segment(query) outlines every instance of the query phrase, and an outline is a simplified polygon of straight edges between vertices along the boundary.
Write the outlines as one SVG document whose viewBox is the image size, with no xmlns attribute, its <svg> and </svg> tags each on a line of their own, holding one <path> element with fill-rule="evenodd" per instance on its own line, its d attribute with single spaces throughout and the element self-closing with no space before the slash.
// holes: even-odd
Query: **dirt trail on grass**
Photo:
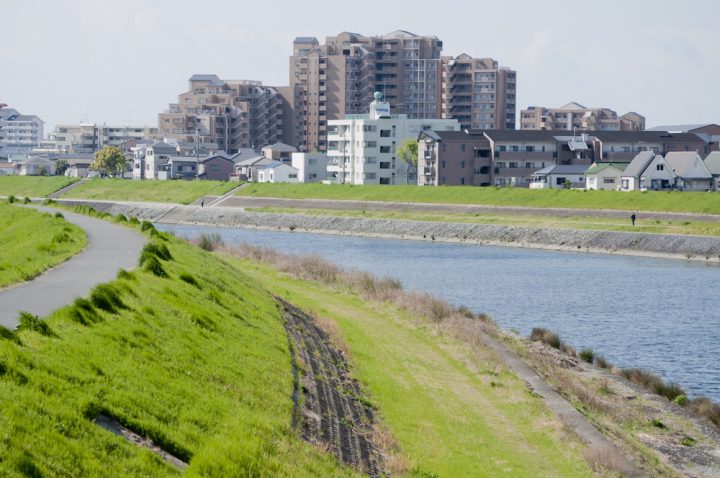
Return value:
<svg viewBox="0 0 720 478">
<path fill-rule="evenodd" d="M 328 335 L 320 329 L 312 317 L 287 302 L 277 298 L 282 310 L 286 329 L 293 345 L 293 364 L 296 374 L 296 390 L 294 395 L 296 424 L 301 430 L 303 438 L 309 442 L 325 446 L 342 462 L 373 477 L 383 475 L 380 454 L 372 442 L 373 411 L 362 399 L 362 393 L 357 383 L 349 377 L 347 364 L 341 353 L 331 345 Z"/>
</svg>

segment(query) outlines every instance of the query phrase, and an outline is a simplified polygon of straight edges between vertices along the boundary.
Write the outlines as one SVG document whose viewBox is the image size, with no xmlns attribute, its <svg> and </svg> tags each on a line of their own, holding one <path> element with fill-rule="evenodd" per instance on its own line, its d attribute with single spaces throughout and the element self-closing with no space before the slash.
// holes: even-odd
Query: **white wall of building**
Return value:
<svg viewBox="0 0 720 478">
<path fill-rule="evenodd" d="M 291 165 L 298 170 L 298 182 L 309 183 L 326 181 L 327 174 L 328 156 L 322 153 L 297 153 L 292 153 L 291 160 Z"/>
</svg>

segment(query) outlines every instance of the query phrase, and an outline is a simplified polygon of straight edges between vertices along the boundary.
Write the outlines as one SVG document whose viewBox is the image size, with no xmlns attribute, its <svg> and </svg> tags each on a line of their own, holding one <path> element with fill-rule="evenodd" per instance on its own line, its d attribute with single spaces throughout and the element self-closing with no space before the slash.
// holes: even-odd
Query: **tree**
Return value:
<svg viewBox="0 0 720 478">
<path fill-rule="evenodd" d="M 106 175 L 114 177 L 123 173 L 126 163 L 125 155 L 120 148 L 113 146 L 107 146 L 97 152 L 91 165 L 91 168 L 101 173 L 102 176 Z"/>
<path fill-rule="evenodd" d="M 396 151 L 396 157 L 407 163 L 409 168 L 408 175 L 408 179 L 411 175 L 417 179 L 418 150 L 418 142 L 414 139 L 407 139 L 402 142 Z"/>
<path fill-rule="evenodd" d="M 56 163 L 56 170 L 55 174 L 60 176 L 64 175 L 65 171 L 67 170 L 69 166 L 68 162 L 64 159 L 58 159 Z"/>
</svg>

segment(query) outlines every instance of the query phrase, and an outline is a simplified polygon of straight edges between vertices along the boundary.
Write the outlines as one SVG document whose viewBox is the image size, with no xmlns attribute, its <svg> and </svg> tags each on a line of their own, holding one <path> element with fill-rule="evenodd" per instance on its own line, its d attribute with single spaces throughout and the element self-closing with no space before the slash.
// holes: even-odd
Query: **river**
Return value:
<svg viewBox="0 0 720 478">
<path fill-rule="evenodd" d="M 720 402 L 720 307 L 715 308 L 720 267 L 670 260 L 458 244 L 213 227 L 173 226 L 158 224 L 158 229 L 172 231 L 180 237 L 194 237 L 204 232 L 219 233 L 227 245 L 246 242 L 296 254 L 318 254 L 340 265 L 366 270 L 377 275 L 389 275 L 402 281 L 406 288 L 430 292 L 456 305 L 464 305 L 475 311 L 489 314 L 502 328 L 528 335 L 533 327 L 545 327 L 559 333 L 561 338 L 578 349 L 588 347 L 618 366 L 643 368 L 658 374 L 668 381 L 679 383 L 692 396 L 705 395 Z"/>
</svg>

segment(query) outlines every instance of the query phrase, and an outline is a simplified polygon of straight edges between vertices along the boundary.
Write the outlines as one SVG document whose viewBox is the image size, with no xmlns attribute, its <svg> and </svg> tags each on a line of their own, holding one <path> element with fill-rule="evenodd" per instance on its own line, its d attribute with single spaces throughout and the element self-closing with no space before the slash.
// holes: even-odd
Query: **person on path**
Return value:
<svg viewBox="0 0 720 478">
<path fill-rule="evenodd" d="M 631 216 L 632 227 L 633 226 L 635 225 L 636 217 L 636 216 L 634 212 Z"/>
<path fill-rule="evenodd" d="M 201 207 L 204 207 L 204 198 L 201 198 Z"/>
</svg>

